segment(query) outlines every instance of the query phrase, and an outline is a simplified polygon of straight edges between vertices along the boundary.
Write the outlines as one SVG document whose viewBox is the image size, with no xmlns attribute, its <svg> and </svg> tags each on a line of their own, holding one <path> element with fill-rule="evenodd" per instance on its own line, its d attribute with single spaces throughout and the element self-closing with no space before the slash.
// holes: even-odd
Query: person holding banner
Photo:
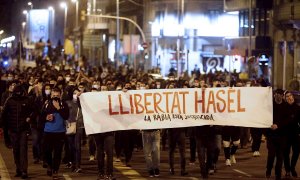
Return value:
<svg viewBox="0 0 300 180">
<path fill-rule="evenodd" d="M 284 115 L 283 108 L 284 110 L 283 93 L 284 92 L 282 89 L 278 89 L 274 91 L 273 106 L 273 124 L 270 129 L 268 129 L 266 134 L 267 138 L 267 147 L 268 151 L 267 160 L 266 178 L 270 178 L 271 177 L 271 173 L 275 159 L 276 157 L 275 172 L 275 179 L 281 179 L 282 169 L 283 159 L 283 155 L 284 149 L 286 145 L 286 136 L 288 132 L 287 125 L 286 121 L 284 119 Z"/>
<path fill-rule="evenodd" d="M 95 134 L 93 135 L 96 143 L 97 154 L 98 174 L 98 180 L 103 179 L 112 180 L 116 178 L 113 175 L 113 157 L 114 137 L 114 132 L 107 132 L 105 133 L 101 133 Z M 102 85 L 104 86 L 101 86 L 101 91 L 108 91 L 108 87 L 106 85 Z M 104 171 L 105 165 L 105 154 L 106 156 L 106 174 Z"/>
<path fill-rule="evenodd" d="M 224 149 L 225 161 L 226 166 L 231 166 L 232 164 L 236 164 L 235 154 L 238 148 L 238 146 L 240 143 L 240 127 L 228 126 L 224 126 L 222 129 L 222 136 Z M 232 142 L 232 146 L 231 144 Z"/>
<path fill-rule="evenodd" d="M 185 176 L 188 175 L 188 172 L 186 172 L 186 166 L 185 147 L 185 136 L 186 128 L 171 128 L 173 129 L 168 129 L 169 151 L 169 156 L 170 174 L 173 175 L 175 174 L 174 165 L 174 155 L 176 146 L 178 143 L 179 153 L 180 151 L 181 169 L 181 176 Z M 172 89 L 175 88 L 175 83 L 174 81 L 170 81 L 170 83 L 168 87 L 168 89 Z"/>
<path fill-rule="evenodd" d="M 158 177 L 160 174 L 160 169 L 159 171 L 160 163 L 160 136 L 161 138 L 160 132 L 161 134 L 160 130 L 156 129 L 152 129 L 150 130 L 142 130 L 142 139 L 144 155 L 146 162 L 147 168 L 149 175 L 149 177 Z M 157 89 L 158 89 L 161 87 L 159 86 Z"/>
<path fill-rule="evenodd" d="M 294 97 L 292 93 L 288 91 L 285 91 L 284 95 L 284 99 L 286 102 L 285 113 L 284 117 L 285 121 L 289 123 L 288 128 L 287 144 L 286 148 L 284 152 L 284 165 L 286 173 L 287 178 L 291 175 L 294 177 L 298 176 L 296 171 L 295 168 L 298 160 L 300 148 L 300 135 L 299 137 L 300 130 L 299 126 L 300 112 L 300 108 L 296 103 Z M 293 152 L 290 160 L 290 152 L 291 148 Z"/>
</svg>

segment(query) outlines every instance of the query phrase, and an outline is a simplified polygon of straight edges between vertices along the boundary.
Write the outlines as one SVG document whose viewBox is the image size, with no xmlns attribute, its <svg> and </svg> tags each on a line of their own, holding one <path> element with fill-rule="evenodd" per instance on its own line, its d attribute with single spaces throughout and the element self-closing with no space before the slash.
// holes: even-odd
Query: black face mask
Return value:
<svg viewBox="0 0 300 180">
<path fill-rule="evenodd" d="M 53 97 L 52 100 L 56 101 L 60 101 L 60 98 L 58 97 Z"/>
</svg>

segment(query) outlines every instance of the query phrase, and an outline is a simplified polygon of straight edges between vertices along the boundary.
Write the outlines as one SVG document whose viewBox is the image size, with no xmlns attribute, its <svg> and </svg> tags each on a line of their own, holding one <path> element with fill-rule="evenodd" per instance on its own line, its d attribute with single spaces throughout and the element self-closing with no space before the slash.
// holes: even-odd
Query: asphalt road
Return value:
<svg viewBox="0 0 300 180">
<path fill-rule="evenodd" d="M 133 152 L 133 158 L 131 163 L 132 167 L 126 167 L 124 163 L 120 162 L 114 162 L 114 174 L 117 179 L 125 180 L 134 179 L 138 180 L 151 179 L 172 179 L 170 180 L 180 179 L 189 180 L 200 179 L 200 170 L 198 162 L 194 165 L 189 165 L 189 151 L 187 147 L 186 155 L 187 159 L 187 170 L 189 174 L 185 177 L 180 176 L 180 169 L 179 164 L 180 162 L 178 150 L 175 155 L 176 159 L 175 160 L 176 165 L 175 168 L 175 175 L 169 175 L 168 155 L 168 151 L 161 151 L 161 173 L 160 177 L 154 178 L 149 178 L 146 168 L 142 150 Z M 253 157 L 250 147 L 243 149 L 238 149 L 236 156 L 237 164 L 233 164 L 231 167 L 225 166 L 225 162 L 223 152 L 221 153 L 217 167 L 217 172 L 214 174 L 209 176 L 209 179 L 265 179 L 265 171 L 267 151 L 266 150 L 266 143 L 262 143 L 260 152 L 262 156 L 258 157 Z M 59 173 L 60 179 L 73 180 L 86 180 L 97 179 L 97 166 L 96 161 L 88 162 L 88 153 L 87 146 L 83 146 L 82 165 L 83 173 L 74 173 L 63 164 L 61 166 Z M 13 160 L 12 150 L 6 148 L 3 143 L 3 138 L 0 141 L 0 173 L 3 180 L 18 179 L 14 177 L 15 172 L 15 168 Z M 29 179 L 35 179 L 42 180 L 51 178 L 46 175 L 46 169 L 42 168 L 42 164 L 33 164 L 31 146 L 31 142 L 29 142 L 29 167 L 28 171 Z M 297 170 L 300 175 L 300 169 L 298 164 Z M 274 172 L 272 172 L 272 178 L 274 178 Z M 282 174 L 285 174 L 284 169 Z"/>
</svg>

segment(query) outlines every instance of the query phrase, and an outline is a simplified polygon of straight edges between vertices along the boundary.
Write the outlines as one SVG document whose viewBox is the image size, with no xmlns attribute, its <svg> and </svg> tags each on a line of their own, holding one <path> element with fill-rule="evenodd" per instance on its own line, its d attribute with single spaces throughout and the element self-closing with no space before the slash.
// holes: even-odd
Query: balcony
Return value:
<svg viewBox="0 0 300 180">
<path fill-rule="evenodd" d="M 298 29 L 300 29 L 300 3 L 298 0 L 297 2 L 289 3 L 282 3 L 278 5 L 274 8 L 274 19 L 275 19 L 277 23 Z"/>
</svg>

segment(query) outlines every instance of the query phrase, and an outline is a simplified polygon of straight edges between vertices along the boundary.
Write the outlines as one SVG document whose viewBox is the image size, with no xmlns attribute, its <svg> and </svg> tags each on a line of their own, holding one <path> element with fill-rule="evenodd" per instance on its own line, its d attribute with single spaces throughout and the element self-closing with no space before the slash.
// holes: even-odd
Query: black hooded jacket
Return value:
<svg viewBox="0 0 300 180">
<path fill-rule="evenodd" d="M 8 130 L 16 132 L 19 132 L 25 130 L 29 130 L 29 123 L 25 121 L 28 118 L 32 118 L 33 111 L 32 104 L 29 98 L 23 95 L 18 95 L 14 93 L 11 97 L 7 99 L 6 103 L 4 105 L 1 117 L 1 125 Z"/>
</svg>

